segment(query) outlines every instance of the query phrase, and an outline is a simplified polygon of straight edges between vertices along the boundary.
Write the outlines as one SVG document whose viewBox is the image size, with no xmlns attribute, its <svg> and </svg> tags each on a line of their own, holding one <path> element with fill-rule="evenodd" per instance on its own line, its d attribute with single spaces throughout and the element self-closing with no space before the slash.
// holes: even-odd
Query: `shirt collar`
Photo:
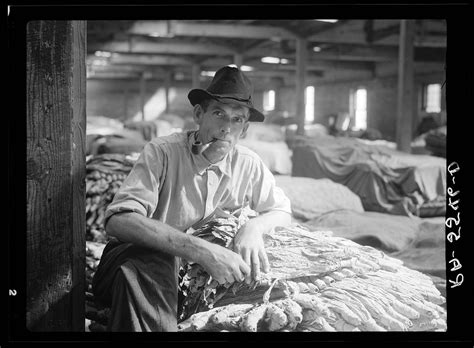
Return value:
<svg viewBox="0 0 474 348">
<path fill-rule="evenodd" d="M 221 173 L 230 177 L 231 157 L 230 153 L 225 156 L 221 161 L 214 163 L 209 162 L 204 155 L 200 154 L 196 155 L 192 154 L 191 149 L 193 143 L 195 138 L 196 131 L 190 131 L 188 134 L 188 148 L 195 168 L 197 172 L 202 176 L 206 170 L 215 167 L 219 169 Z"/>
</svg>

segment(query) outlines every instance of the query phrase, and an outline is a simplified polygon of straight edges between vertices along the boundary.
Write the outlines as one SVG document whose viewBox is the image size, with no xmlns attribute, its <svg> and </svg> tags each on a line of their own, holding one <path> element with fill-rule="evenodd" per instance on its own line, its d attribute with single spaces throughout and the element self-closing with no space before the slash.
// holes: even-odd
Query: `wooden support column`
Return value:
<svg viewBox="0 0 474 348">
<path fill-rule="evenodd" d="M 296 48 L 296 94 L 295 98 L 296 106 L 297 130 L 297 135 L 304 135 L 305 131 L 304 129 L 305 119 L 305 85 L 306 69 L 307 49 L 306 47 L 307 43 L 306 39 L 298 38 Z"/>
<path fill-rule="evenodd" d="M 243 63 L 243 58 L 242 54 L 238 53 L 234 54 L 234 64 L 240 69 Z"/>
<path fill-rule="evenodd" d="M 27 253 L 26 296 L 26 325 L 30 331 L 84 331 L 85 263 L 85 145 L 86 115 L 86 21 L 30 21 L 27 26 L 27 55 L 26 60 L 27 94 L 27 214 L 26 249 Z"/>
<path fill-rule="evenodd" d="M 272 80 L 272 88 L 274 89 L 275 93 L 275 111 L 279 111 L 282 110 L 281 99 L 281 87 L 282 83 L 281 78 L 274 77 L 270 80 Z"/>
<path fill-rule="evenodd" d="M 124 87 L 123 92 L 123 120 L 126 121 L 127 121 L 128 117 L 128 84 Z"/>
<path fill-rule="evenodd" d="M 143 74 L 140 77 L 139 83 L 140 97 L 140 106 L 143 122 L 145 119 L 145 113 L 146 93 L 146 82 L 145 73 L 141 73 Z"/>
<path fill-rule="evenodd" d="M 404 152 L 411 153 L 412 127 L 413 112 L 414 74 L 414 54 L 415 20 L 401 20 L 400 25 L 399 50 L 398 75 L 398 88 L 397 111 L 396 134 L 397 149 Z"/>
<path fill-rule="evenodd" d="M 200 88 L 200 78 L 201 68 L 199 64 L 193 64 L 192 67 L 192 87 L 193 89 L 198 88 Z"/>
<path fill-rule="evenodd" d="M 165 113 L 169 113 L 170 107 L 170 97 L 171 79 L 171 71 L 170 73 L 169 71 L 165 73 Z"/>
</svg>

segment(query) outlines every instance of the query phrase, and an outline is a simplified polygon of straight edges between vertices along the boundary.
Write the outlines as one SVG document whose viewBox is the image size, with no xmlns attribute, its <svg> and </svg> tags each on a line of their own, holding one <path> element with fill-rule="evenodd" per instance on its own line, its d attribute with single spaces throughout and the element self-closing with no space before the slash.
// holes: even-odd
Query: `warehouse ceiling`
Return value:
<svg viewBox="0 0 474 348">
<path fill-rule="evenodd" d="M 294 78 L 298 56 L 298 42 L 306 47 L 306 69 L 308 76 L 323 77 L 332 71 L 373 71 L 376 63 L 396 63 L 398 59 L 400 20 L 343 20 L 179 20 L 87 21 L 87 70 L 88 78 L 134 78 L 192 80 L 193 69 L 199 69 L 203 77 L 222 66 L 235 63 L 244 67 L 250 76 L 270 78 Z M 415 63 L 433 63 L 444 64 L 446 52 L 446 22 L 442 20 L 415 20 L 414 57 Z M 268 57 L 272 57 L 277 63 L 272 63 Z"/>
</svg>

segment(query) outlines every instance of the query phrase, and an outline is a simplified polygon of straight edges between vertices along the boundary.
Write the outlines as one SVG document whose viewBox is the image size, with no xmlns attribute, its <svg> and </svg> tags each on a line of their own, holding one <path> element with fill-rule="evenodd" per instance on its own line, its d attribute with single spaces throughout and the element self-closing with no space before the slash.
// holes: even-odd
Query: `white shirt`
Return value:
<svg viewBox="0 0 474 348">
<path fill-rule="evenodd" d="M 289 200 L 280 188 L 276 187 L 274 177 L 257 154 L 247 148 L 237 144 L 220 162 L 212 164 L 201 154 L 193 155 L 190 148 L 194 138 L 194 131 L 183 133 L 176 133 L 168 136 L 156 138 L 147 143 L 133 168 L 108 207 L 105 214 L 106 222 L 114 213 L 132 211 L 163 222 L 179 230 L 184 231 L 213 212 L 217 207 L 231 212 L 248 205 L 251 209 L 259 213 L 274 211 L 283 211 L 291 214 L 291 206 Z"/>
</svg>

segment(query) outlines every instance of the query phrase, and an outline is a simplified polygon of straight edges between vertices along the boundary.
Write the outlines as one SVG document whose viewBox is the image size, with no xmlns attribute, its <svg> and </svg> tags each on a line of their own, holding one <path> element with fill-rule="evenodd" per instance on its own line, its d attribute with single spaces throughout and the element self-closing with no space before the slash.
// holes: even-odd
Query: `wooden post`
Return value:
<svg viewBox="0 0 474 348">
<path fill-rule="evenodd" d="M 27 26 L 27 193 L 27 217 L 26 246 L 27 254 L 26 325 L 30 331 L 84 331 L 85 263 L 85 140 L 86 118 L 86 21 L 30 21 Z"/>
<path fill-rule="evenodd" d="M 281 93 L 280 91 L 282 83 L 280 78 L 273 77 L 275 78 L 272 78 L 272 86 L 275 92 L 275 111 L 279 111 L 282 109 L 281 100 Z"/>
<path fill-rule="evenodd" d="M 401 20 L 400 25 L 399 50 L 398 91 L 396 134 L 397 149 L 404 152 L 411 153 L 412 127 L 413 109 L 414 77 L 414 51 L 413 46 L 415 34 L 415 20 Z"/>
<path fill-rule="evenodd" d="M 306 48 L 307 43 L 306 39 L 300 38 L 297 39 L 296 52 L 296 99 L 295 97 L 296 104 L 297 132 L 298 135 L 304 135 L 305 133 L 304 124 L 305 126 L 305 88 L 306 66 L 307 49 Z"/>
<path fill-rule="evenodd" d="M 128 120 L 128 85 L 126 85 L 123 90 L 123 120 L 126 121 Z"/>
<path fill-rule="evenodd" d="M 193 64 L 192 67 L 192 87 L 193 89 L 200 88 L 200 75 L 201 69 L 199 64 Z"/>
<path fill-rule="evenodd" d="M 168 70 L 165 74 L 165 113 L 167 113 L 168 115 L 170 108 L 170 97 L 169 97 L 171 85 L 171 72 L 169 71 Z"/>
<path fill-rule="evenodd" d="M 237 53 L 235 54 L 234 55 L 234 64 L 240 69 L 243 63 L 243 57 L 241 53 Z"/>
<path fill-rule="evenodd" d="M 143 74 L 140 77 L 139 84 L 140 84 L 139 88 L 140 92 L 140 106 L 142 115 L 142 119 L 144 122 L 145 118 L 145 108 L 146 88 L 146 84 L 145 73 L 141 73 Z"/>
</svg>

